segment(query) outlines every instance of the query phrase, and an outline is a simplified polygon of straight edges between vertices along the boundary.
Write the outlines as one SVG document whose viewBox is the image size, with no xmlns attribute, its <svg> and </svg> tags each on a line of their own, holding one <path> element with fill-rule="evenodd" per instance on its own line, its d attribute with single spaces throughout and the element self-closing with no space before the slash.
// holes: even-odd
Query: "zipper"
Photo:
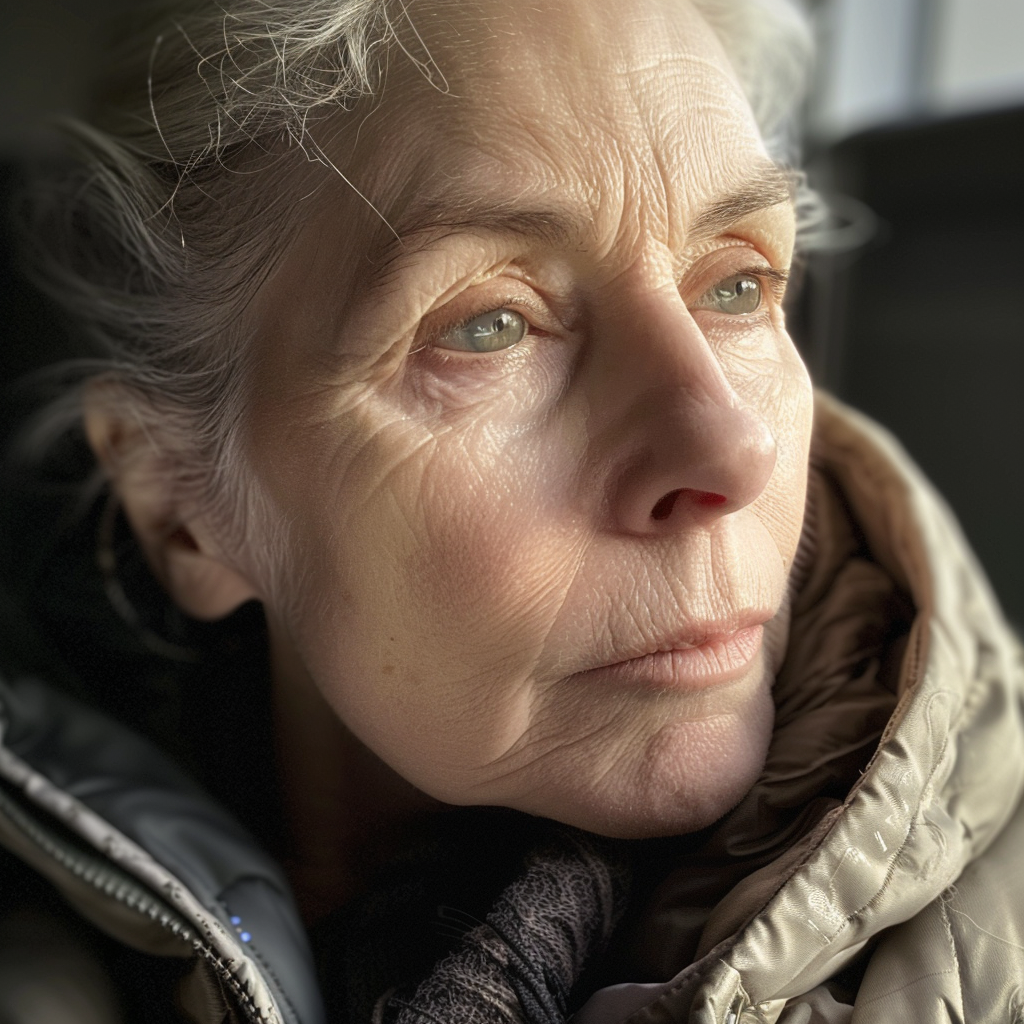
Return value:
<svg viewBox="0 0 1024 1024">
<path fill-rule="evenodd" d="M 35 847 L 69 874 L 90 886 L 105 897 L 116 902 L 156 923 L 176 937 L 191 944 L 194 952 L 209 963 L 234 994 L 251 1024 L 270 1024 L 254 1004 L 240 983 L 220 956 L 197 936 L 195 932 L 181 916 L 139 881 L 94 854 L 85 852 L 74 843 L 61 837 L 36 820 L 9 791 L 8 786 L 0 784 L 0 811 Z"/>
</svg>

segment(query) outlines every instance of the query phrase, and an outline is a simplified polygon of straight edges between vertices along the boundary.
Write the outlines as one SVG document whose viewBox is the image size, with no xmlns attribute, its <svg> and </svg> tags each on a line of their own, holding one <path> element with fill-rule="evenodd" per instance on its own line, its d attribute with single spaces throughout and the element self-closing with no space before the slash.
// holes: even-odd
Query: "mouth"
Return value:
<svg viewBox="0 0 1024 1024">
<path fill-rule="evenodd" d="M 710 626 L 704 631 L 662 644 L 658 648 L 577 673 L 576 678 L 606 682 L 634 688 L 657 690 L 698 690 L 734 681 L 745 674 L 758 657 L 763 647 L 765 619 L 760 619 L 731 627 Z"/>
</svg>

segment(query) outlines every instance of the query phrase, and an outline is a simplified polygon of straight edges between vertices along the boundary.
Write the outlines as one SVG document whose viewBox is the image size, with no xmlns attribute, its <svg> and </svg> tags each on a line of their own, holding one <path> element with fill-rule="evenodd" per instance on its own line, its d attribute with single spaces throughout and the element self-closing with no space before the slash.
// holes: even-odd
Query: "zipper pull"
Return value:
<svg viewBox="0 0 1024 1024">
<path fill-rule="evenodd" d="M 740 1018 L 745 1012 L 749 1005 L 745 997 L 741 994 L 737 994 L 724 1017 L 723 1024 L 740 1024 Z"/>
<path fill-rule="evenodd" d="M 722 1024 L 775 1024 L 786 1004 L 786 999 L 771 1000 L 755 1005 L 750 1003 L 741 992 L 735 998 L 726 1013 Z"/>
</svg>

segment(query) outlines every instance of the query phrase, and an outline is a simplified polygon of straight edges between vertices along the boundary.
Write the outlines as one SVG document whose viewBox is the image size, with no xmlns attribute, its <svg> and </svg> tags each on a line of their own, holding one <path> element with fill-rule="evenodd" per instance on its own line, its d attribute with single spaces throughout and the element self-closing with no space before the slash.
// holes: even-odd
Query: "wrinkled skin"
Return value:
<svg viewBox="0 0 1024 1024">
<path fill-rule="evenodd" d="M 714 36 L 687 0 L 570 0 L 556 4 L 487 0 L 478 5 L 416 6 L 417 25 L 448 86 L 440 91 L 396 56 L 382 99 L 318 138 L 324 149 L 402 238 L 402 246 L 346 184 L 336 179 L 299 205 L 306 224 L 257 299 L 256 382 L 248 433 L 249 462 L 270 512 L 264 546 L 281 552 L 275 580 L 257 558 L 239 565 L 268 609 L 279 689 L 316 692 L 303 703 L 312 734 L 323 701 L 366 749 L 422 792 L 447 803 L 504 805 L 619 837 L 667 834 L 702 828 L 738 802 L 762 767 L 772 727 L 771 684 L 785 640 L 787 580 L 802 526 L 811 418 L 810 382 L 783 326 L 779 280 L 793 257 L 794 215 L 782 182 L 773 176 L 747 104 Z M 502 308 L 524 317 L 530 332 L 516 344 L 488 352 L 460 352 L 460 323 Z M 708 298 L 711 289 L 741 273 L 761 285 L 761 305 L 749 312 Z M 679 679 L 646 653 L 699 643 L 720 635 Z M 720 199 L 745 188 L 748 200 L 712 217 Z M 713 668 L 734 658 L 741 639 L 746 653 L 735 671 Z"/>
</svg>

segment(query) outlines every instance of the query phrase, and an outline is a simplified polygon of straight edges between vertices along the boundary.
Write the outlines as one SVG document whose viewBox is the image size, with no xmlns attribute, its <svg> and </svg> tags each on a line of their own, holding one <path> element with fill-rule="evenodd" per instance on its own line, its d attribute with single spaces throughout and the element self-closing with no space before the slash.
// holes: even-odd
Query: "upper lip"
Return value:
<svg viewBox="0 0 1024 1024">
<path fill-rule="evenodd" d="M 614 648 L 609 657 L 592 668 L 601 668 L 624 663 L 657 654 L 690 649 L 718 641 L 724 641 L 744 630 L 763 625 L 772 618 L 773 613 L 759 610 L 747 612 L 729 619 L 690 623 L 683 629 L 640 640 L 634 644 L 614 644 Z"/>
</svg>

